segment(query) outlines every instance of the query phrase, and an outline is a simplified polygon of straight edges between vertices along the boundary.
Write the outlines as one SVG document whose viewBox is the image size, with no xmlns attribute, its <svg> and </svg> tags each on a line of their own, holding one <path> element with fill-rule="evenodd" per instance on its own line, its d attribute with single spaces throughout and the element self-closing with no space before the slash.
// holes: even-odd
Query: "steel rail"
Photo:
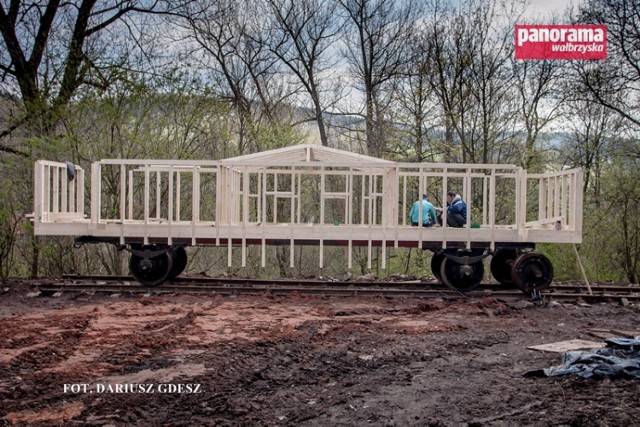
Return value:
<svg viewBox="0 0 640 427">
<path fill-rule="evenodd" d="M 66 276 L 66 280 L 73 278 L 74 282 L 54 283 L 50 282 L 39 285 L 39 290 L 46 295 L 51 295 L 57 292 L 113 293 L 144 294 L 155 295 L 181 293 L 193 293 L 229 295 L 258 295 L 262 294 L 281 295 L 299 294 L 329 296 L 365 296 L 464 299 L 475 298 L 524 299 L 528 297 L 517 289 L 506 289 L 495 284 L 487 284 L 488 289 L 473 290 L 465 293 L 459 292 L 437 283 L 421 282 L 370 282 L 302 280 L 284 280 L 221 278 L 185 278 L 156 287 L 143 287 L 127 276 Z M 597 302 L 615 300 L 640 301 L 640 292 L 632 287 L 613 287 L 617 289 L 624 288 L 624 292 L 613 293 L 612 289 L 600 289 L 592 295 L 581 291 L 585 288 L 560 286 L 543 291 L 539 297 L 544 300 Z M 572 288 L 575 292 L 566 292 Z"/>
<path fill-rule="evenodd" d="M 268 285 L 279 284 L 289 285 L 296 284 L 300 286 L 341 286 L 364 287 L 370 288 L 394 286 L 410 288 L 423 288 L 427 286 L 434 288 L 451 289 L 436 280 L 421 280 L 423 279 L 390 281 L 378 280 L 363 280 L 309 279 L 271 279 L 228 277 L 200 277 L 182 276 L 174 279 L 166 284 L 158 286 L 161 288 L 173 284 L 210 285 L 215 283 L 257 285 L 262 284 Z M 132 276 L 120 275 L 107 276 L 103 275 L 74 275 L 66 274 L 61 277 L 68 280 L 89 280 L 111 282 L 116 281 L 131 282 L 133 286 L 140 286 Z M 627 293 L 640 292 L 640 285 L 627 285 L 591 284 L 592 293 L 626 292 Z M 586 286 L 582 284 L 561 283 L 554 283 L 547 292 L 586 291 Z M 486 282 L 480 284 L 476 290 L 517 290 L 517 287 L 509 288 L 495 282 Z"/>
</svg>

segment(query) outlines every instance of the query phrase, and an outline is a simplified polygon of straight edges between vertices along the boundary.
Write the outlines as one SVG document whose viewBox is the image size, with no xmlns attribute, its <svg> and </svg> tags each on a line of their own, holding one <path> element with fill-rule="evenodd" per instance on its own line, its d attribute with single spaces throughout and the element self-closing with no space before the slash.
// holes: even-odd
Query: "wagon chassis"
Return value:
<svg viewBox="0 0 640 427">
<path fill-rule="evenodd" d="M 432 251 L 431 270 L 435 277 L 454 290 L 465 292 L 475 289 L 481 282 L 484 276 L 484 260 L 491 256 L 490 270 L 495 279 L 506 288 L 518 287 L 525 294 L 534 294 L 549 287 L 553 276 L 553 268 L 547 257 L 535 251 L 535 243 L 520 243 L 496 242 L 494 250 L 489 249 L 489 242 L 476 242 L 468 249 L 454 242 L 445 249 L 441 249 L 441 242 L 423 242 L 422 249 Z M 119 251 L 125 250 L 131 253 L 129 265 L 130 271 L 137 281 L 146 286 L 155 286 L 179 276 L 184 270 L 187 264 L 187 255 L 184 247 L 189 246 L 187 241 L 171 245 L 167 245 L 161 242 L 144 245 L 141 241 L 122 244 L 115 238 L 98 238 L 91 236 L 82 236 L 75 239 L 75 247 L 87 244 L 109 243 L 116 246 Z M 290 245 L 289 241 L 282 239 L 273 239 L 267 243 L 272 246 L 281 246 Z M 311 245 L 318 244 L 313 241 L 295 243 Z M 327 242 L 345 246 L 347 242 Z M 256 244 L 260 242 L 247 242 Z"/>
</svg>

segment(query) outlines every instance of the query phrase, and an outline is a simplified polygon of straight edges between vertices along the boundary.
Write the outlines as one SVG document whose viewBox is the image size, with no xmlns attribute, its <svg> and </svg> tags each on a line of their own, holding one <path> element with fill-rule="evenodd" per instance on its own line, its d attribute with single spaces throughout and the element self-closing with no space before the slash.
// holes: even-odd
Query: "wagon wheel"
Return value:
<svg viewBox="0 0 640 427">
<path fill-rule="evenodd" d="M 438 281 L 442 282 L 442 278 L 440 272 L 442 263 L 445 258 L 444 254 L 439 254 L 434 252 L 432 257 L 431 260 L 431 270 L 434 276 Z"/>
<path fill-rule="evenodd" d="M 525 293 L 529 293 L 542 290 L 546 288 L 551 284 L 553 277 L 553 268 L 551 263 L 547 257 L 539 253 L 533 252 L 529 252 L 523 254 L 517 258 L 513 264 L 511 273 L 512 279 L 521 290 Z"/>
<path fill-rule="evenodd" d="M 185 269 L 187 264 L 187 255 L 186 251 L 183 246 L 179 246 L 174 248 L 170 252 L 172 259 L 173 264 L 170 272 L 167 278 L 169 280 L 173 279 L 180 275 Z"/>
<path fill-rule="evenodd" d="M 466 292 L 475 288 L 481 281 L 484 274 L 484 266 L 482 261 L 466 265 L 458 263 L 446 257 L 442 262 L 440 271 L 442 280 L 445 284 L 451 288 L 461 292 Z"/>
<path fill-rule="evenodd" d="M 146 259 L 133 253 L 130 258 L 130 269 L 135 279 L 142 284 L 148 286 L 155 286 L 161 284 L 167 280 L 172 272 L 173 264 L 173 258 L 168 250 L 164 253 L 151 258 Z"/>
<path fill-rule="evenodd" d="M 518 256 L 518 253 L 516 249 L 499 249 L 492 257 L 490 264 L 490 270 L 493 276 L 499 283 L 508 288 L 512 288 L 515 284 L 512 278 L 511 271 L 512 273 L 512 267 L 514 262 Z"/>
</svg>

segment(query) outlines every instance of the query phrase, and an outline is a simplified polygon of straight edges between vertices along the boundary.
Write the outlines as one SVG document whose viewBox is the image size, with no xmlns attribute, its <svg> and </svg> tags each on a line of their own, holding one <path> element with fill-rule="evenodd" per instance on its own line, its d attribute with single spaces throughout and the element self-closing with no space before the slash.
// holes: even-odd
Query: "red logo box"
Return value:
<svg viewBox="0 0 640 427">
<path fill-rule="evenodd" d="M 515 25 L 515 58 L 525 60 L 531 59 L 586 60 L 602 60 L 607 58 L 607 30 L 605 25 Z"/>
</svg>

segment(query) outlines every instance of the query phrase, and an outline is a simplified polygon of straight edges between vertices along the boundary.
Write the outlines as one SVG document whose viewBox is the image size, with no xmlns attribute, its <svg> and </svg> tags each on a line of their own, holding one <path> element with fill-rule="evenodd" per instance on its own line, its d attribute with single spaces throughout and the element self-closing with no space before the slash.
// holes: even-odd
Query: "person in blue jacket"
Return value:
<svg viewBox="0 0 640 427">
<path fill-rule="evenodd" d="M 467 219 L 467 206 L 459 194 L 449 190 L 446 197 L 447 199 L 447 225 L 451 227 L 462 227 L 466 225 Z M 438 217 L 438 223 L 442 224 L 441 213 Z"/>
<path fill-rule="evenodd" d="M 412 226 L 418 226 L 421 221 L 423 227 L 430 227 L 436 223 L 436 214 L 434 206 L 428 201 L 426 194 L 422 194 L 422 199 L 415 202 L 412 207 L 409 216 L 410 221 Z M 419 218 L 420 214 L 420 203 L 422 203 L 422 222 Z"/>
</svg>

